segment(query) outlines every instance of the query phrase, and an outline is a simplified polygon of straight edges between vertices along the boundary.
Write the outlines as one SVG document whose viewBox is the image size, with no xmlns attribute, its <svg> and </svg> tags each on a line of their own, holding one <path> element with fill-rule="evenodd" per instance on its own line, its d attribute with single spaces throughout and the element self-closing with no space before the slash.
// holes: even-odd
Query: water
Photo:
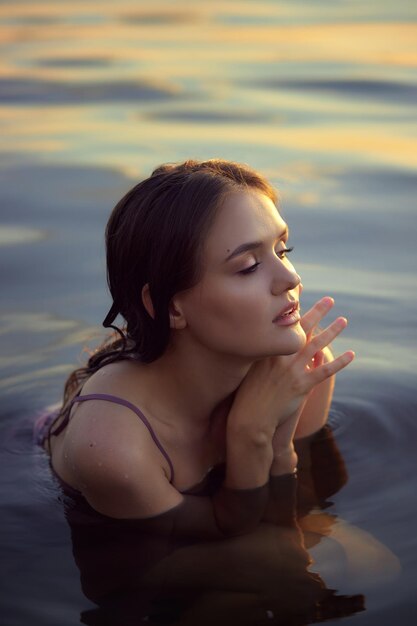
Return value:
<svg viewBox="0 0 417 626">
<path fill-rule="evenodd" d="M 330 537 L 311 547 L 314 571 L 339 595 L 364 594 L 365 609 L 343 619 L 345 624 L 412 626 L 417 620 L 416 588 L 417 550 L 414 525 L 417 514 L 415 456 L 416 426 L 416 190 L 417 10 L 412 2 L 245 2 L 200 3 L 122 2 L 0 3 L 0 25 L 4 45 L 0 68 L 1 178 L 0 269 L 4 296 L 0 315 L 2 418 L 2 616 L 6 626 L 80 623 L 95 606 L 81 591 L 69 530 L 44 455 L 31 444 L 31 424 L 36 413 L 59 400 L 65 376 L 103 336 L 100 325 L 110 305 L 105 283 L 103 232 L 110 209 L 123 193 L 160 162 L 219 156 L 248 163 L 264 172 L 280 190 L 283 214 L 291 227 L 294 262 L 304 281 L 303 305 L 306 309 L 322 294 L 336 297 L 333 315 L 347 315 L 350 327 L 334 346 L 337 353 L 352 347 L 358 355 L 352 366 L 338 376 L 330 422 L 349 477 L 325 511 L 314 510 L 308 517 L 309 525 L 331 526 Z M 228 606 L 207 595 L 206 619 L 228 622 L 250 611 L 240 595 Z M 180 623 L 203 623 L 201 616 L 189 612 Z M 272 612 L 263 616 L 272 624 L 278 618 Z"/>
</svg>

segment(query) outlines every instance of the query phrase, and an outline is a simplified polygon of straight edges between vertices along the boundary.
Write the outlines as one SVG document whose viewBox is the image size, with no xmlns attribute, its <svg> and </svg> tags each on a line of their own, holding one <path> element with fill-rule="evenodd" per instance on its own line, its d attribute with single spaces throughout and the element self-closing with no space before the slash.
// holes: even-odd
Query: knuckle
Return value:
<svg viewBox="0 0 417 626">
<path fill-rule="evenodd" d="M 292 382 L 292 389 L 297 395 L 303 392 L 305 388 L 305 381 L 304 376 L 297 375 L 293 377 Z"/>
<path fill-rule="evenodd" d="M 313 355 L 320 350 L 323 346 L 322 340 L 322 336 L 316 336 L 311 340 L 310 345 L 310 351 Z"/>
</svg>

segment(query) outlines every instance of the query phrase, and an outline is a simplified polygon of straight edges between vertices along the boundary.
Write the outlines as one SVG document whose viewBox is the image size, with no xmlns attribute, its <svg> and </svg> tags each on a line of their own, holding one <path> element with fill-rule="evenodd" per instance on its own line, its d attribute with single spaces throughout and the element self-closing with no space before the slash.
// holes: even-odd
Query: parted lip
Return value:
<svg viewBox="0 0 417 626">
<path fill-rule="evenodd" d="M 287 303 L 275 317 L 273 320 L 273 322 L 277 321 L 279 318 L 285 314 L 298 310 L 299 306 L 299 302 L 296 300 Z"/>
</svg>

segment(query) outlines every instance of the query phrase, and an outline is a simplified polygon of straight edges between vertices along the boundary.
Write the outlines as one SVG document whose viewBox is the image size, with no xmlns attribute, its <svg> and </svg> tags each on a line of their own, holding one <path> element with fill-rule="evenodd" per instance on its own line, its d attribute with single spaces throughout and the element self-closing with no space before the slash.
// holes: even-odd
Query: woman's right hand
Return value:
<svg viewBox="0 0 417 626">
<path fill-rule="evenodd" d="M 340 317 L 312 338 L 312 331 L 332 307 L 334 303 L 331 298 L 322 298 L 303 316 L 301 323 L 307 335 L 307 341 L 304 347 L 292 355 L 267 357 L 254 363 L 238 388 L 228 418 L 228 426 L 234 431 L 245 432 L 259 441 L 267 440 L 271 441 L 277 428 L 299 412 L 312 389 L 317 385 L 347 366 L 354 359 L 354 353 L 349 350 L 330 362 L 323 363 L 319 353 L 348 325 L 346 318 Z M 290 438 L 292 429 L 288 429 Z"/>
</svg>

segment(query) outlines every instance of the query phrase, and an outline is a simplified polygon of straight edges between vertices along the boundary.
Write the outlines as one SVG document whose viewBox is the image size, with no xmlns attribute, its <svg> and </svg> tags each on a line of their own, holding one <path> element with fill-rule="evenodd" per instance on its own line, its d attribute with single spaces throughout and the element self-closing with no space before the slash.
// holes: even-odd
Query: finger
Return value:
<svg viewBox="0 0 417 626">
<path fill-rule="evenodd" d="M 311 382 L 315 385 L 322 382 L 342 369 L 349 365 L 355 357 L 355 353 L 352 351 L 347 351 L 337 358 L 331 362 L 325 363 L 319 367 L 311 371 L 311 374 L 309 374 Z"/>
<path fill-rule="evenodd" d="M 348 324 L 347 319 L 343 317 L 339 317 L 323 331 L 318 334 L 308 343 L 306 345 L 300 354 L 300 358 L 306 358 L 307 362 L 311 361 L 316 353 L 328 345 Z"/>
<path fill-rule="evenodd" d="M 313 367 L 316 368 L 320 366 L 324 363 L 325 359 L 325 358 L 324 354 L 322 350 L 320 350 L 314 355 L 313 360 Z"/>
<path fill-rule="evenodd" d="M 324 363 L 325 361 L 324 354 L 322 350 L 319 350 L 313 357 L 309 363 L 307 365 L 307 370 L 310 370 L 318 367 Z"/>
<path fill-rule="evenodd" d="M 308 311 L 303 315 L 300 321 L 301 325 L 303 329 L 306 334 L 311 333 L 319 322 L 328 312 L 333 307 L 334 303 L 334 299 L 330 297 L 326 296 L 320 300 Z"/>
</svg>

